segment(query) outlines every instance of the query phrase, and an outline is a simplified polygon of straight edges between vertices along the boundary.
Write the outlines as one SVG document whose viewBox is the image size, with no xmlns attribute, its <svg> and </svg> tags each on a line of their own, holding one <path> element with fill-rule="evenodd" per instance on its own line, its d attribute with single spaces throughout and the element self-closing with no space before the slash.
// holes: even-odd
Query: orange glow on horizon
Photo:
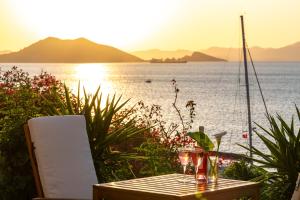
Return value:
<svg viewBox="0 0 300 200">
<path fill-rule="evenodd" d="M 0 0 L 0 26 L 1 30 L 0 41 L 0 50 L 18 50 L 48 36 L 58 37 L 62 39 L 84 37 L 97 43 L 110 45 L 128 51 L 156 48 L 165 49 L 183 49 L 198 50 L 208 48 L 212 46 L 231 47 L 239 47 L 239 14 L 245 14 L 246 29 L 248 42 L 251 46 L 274 47 L 281 47 L 299 41 L 300 29 L 298 25 L 300 17 L 300 1 L 296 0 L 245 0 L 241 1 L 231 0 L 190 0 L 186 1 L 176 0 L 112 0 L 108 1 L 100 0 L 73 1 L 69 0 Z"/>
</svg>

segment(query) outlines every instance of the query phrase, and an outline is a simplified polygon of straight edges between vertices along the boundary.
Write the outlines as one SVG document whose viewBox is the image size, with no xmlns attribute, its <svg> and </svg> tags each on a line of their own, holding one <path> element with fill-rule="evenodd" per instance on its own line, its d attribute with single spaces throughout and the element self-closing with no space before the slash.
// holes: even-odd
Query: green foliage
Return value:
<svg viewBox="0 0 300 200">
<path fill-rule="evenodd" d="M 74 99 L 70 98 L 73 96 L 65 85 L 65 91 L 64 100 L 59 102 L 59 107 L 53 105 L 53 101 L 48 101 L 48 114 L 51 115 L 84 114 L 86 120 L 87 130 L 93 158 L 99 182 L 104 182 L 118 179 L 129 178 L 135 176 L 131 173 L 130 166 L 127 160 L 140 159 L 137 155 L 133 153 L 129 154 L 128 153 L 115 150 L 112 147 L 116 148 L 125 141 L 142 134 L 150 128 L 146 127 L 138 127 L 136 124 L 136 120 L 134 116 L 132 116 L 132 109 L 122 110 L 129 100 L 121 102 L 121 96 L 117 98 L 115 95 L 111 98 L 108 96 L 105 101 L 106 102 L 104 106 L 102 106 L 102 94 L 99 87 L 94 95 L 89 95 L 88 96 L 84 88 L 84 96 L 83 101 L 80 97 L 80 85 L 78 88 L 78 96 Z M 129 167 L 127 170 L 120 170 L 126 172 L 118 176 L 119 169 L 125 167 Z M 60 99 L 58 95 L 57 97 L 58 101 Z"/>
<path fill-rule="evenodd" d="M 80 94 L 75 95 L 69 92 L 66 86 L 47 73 L 42 73 L 38 76 L 31 77 L 26 73 L 14 66 L 11 70 L 0 74 L 0 200 L 13 199 L 32 199 L 35 195 L 35 187 L 32 172 L 25 140 L 23 126 L 30 118 L 47 115 L 78 114 L 84 114 L 87 121 L 87 128 L 93 156 L 98 177 L 100 182 L 117 180 L 130 178 L 134 177 L 130 161 L 133 159 L 145 159 L 145 157 L 136 155 L 138 153 L 124 153 L 119 147 L 125 142 L 148 130 L 143 124 L 136 126 L 136 121 L 131 109 L 122 111 L 127 101 L 121 103 L 121 98 L 111 97 L 106 99 L 106 106 L 101 106 L 101 100 L 102 96 L 98 90 L 95 95 L 87 95 L 85 92 L 83 100 L 79 98 Z"/>
<path fill-rule="evenodd" d="M 277 177 L 276 179 L 272 178 L 270 174 L 269 176 L 271 177 L 267 178 L 267 181 L 264 181 L 262 186 L 260 198 L 263 200 L 275 200 L 273 199 L 284 200 L 289 199 L 290 193 L 289 188 L 291 187 L 291 183 L 288 181 L 286 177 L 280 177 L 282 178 Z"/>
<path fill-rule="evenodd" d="M 208 135 L 203 132 L 199 130 L 199 132 L 189 132 L 188 135 L 189 136 L 196 141 L 198 145 L 202 147 L 206 152 L 210 151 L 214 149 L 214 145 L 213 143 L 208 136 Z"/>
<path fill-rule="evenodd" d="M 225 178 L 227 178 L 239 180 L 244 180 L 246 181 L 251 180 L 256 178 L 256 179 L 263 176 L 266 172 L 265 170 L 259 167 L 252 165 L 248 162 L 244 160 L 240 160 L 242 161 L 234 162 L 225 169 L 222 175 Z"/>
<path fill-rule="evenodd" d="M 148 158 L 142 161 L 141 162 L 141 168 L 139 171 L 140 175 L 145 176 L 161 175 L 164 174 L 174 173 L 180 169 L 180 165 L 177 161 L 177 153 L 173 152 L 168 148 L 164 145 L 160 143 L 153 138 L 148 138 L 146 142 L 142 143 L 140 147 L 136 148 L 139 153 L 147 157 L 145 158 Z"/>
<path fill-rule="evenodd" d="M 297 129 L 295 126 L 294 119 L 292 118 L 290 125 L 279 115 L 277 115 L 277 119 L 271 116 L 268 116 L 270 126 L 269 130 L 258 125 L 264 133 L 255 132 L 257 136 L 261 139 L 270 152 L 270 154 L 267 154 L 254 147 L 252 148 L 252 152 L 255 158 L 248 158 L 261 165 L 262 167 L 267 168 L 275 169 L 277 171 L 272 173 L 267 178 L 268 183 L 270 187 L 277 185 L 281 192 L 279 193 L 284 196 L 280 199 L 289 199 L 291 198 L 300 169 L 300 128 Z M 300 121 L 300 113 L 298 107 L 296 106 L 297 115 L 298 121 L 298 125 Z M 265 196 L 270 196 L 270 199 L 274 198 L 278 199 L 278 196 L 272 196 L 270 192 Z M 248 146 L 239 145 L 248 150 L 250 150 Z M 279 187 L 283 182 L 285 183 L 285 187 Z M 273 191 L 272 189 L 268 188 L 269 189 L 265 191 Z M 279 190 L 274 191 L 274 193 L 275 195 Z"/>
<path fill-rule="evenodd" d="M 40 96 L 42 94 L 49 97 L 49 90 L 59 90 L 60 84 L 55 78 L 48 74 L 43 73 L 30 79 L 29 75 L 16 67 L 14 67 L 10 70 L 0 74 L 0 200 L 13 199 L 31 199 L 35 193 L 35 188 L 32 175 L 32 171 L 28 155 L 23 129 L 23 124 L 27 122 L 28 119 L 42 115 L 43 115 L 42 102 Z"/>
</svg>

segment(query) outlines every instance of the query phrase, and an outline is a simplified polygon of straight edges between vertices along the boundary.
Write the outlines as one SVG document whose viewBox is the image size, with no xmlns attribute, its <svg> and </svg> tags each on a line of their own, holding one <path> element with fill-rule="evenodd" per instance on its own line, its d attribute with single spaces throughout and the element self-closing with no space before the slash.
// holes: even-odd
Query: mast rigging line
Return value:
<svg viewBox="0 0 300 200">
<path fill-rule="evenodd" d="M 255 66 L 254 65 L 254 64 L 250 50 L 247 44 L 247 49 L 249 56 L 252 67 L 254 71 L 255 77 L 259 88 L 260 94 L 261 95 L 264 106 L 266 113 L 267 117 L 269 118 L 270 115 L 269 114 L 266 103 L 262 90 L 259 79 L 258 78 L 258 77 Z"/>
</svg>

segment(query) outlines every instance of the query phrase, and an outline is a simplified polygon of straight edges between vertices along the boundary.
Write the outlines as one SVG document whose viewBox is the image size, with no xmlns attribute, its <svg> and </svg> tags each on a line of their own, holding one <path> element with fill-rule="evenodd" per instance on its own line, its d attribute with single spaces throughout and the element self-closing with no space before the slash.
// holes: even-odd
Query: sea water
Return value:
<svg viewBox="0 0 300 200">
<path fill-rule="evenodd" d="M 193 100 L 196 104 L 196 117 L 191 131 L 197 130 L 200 125 L 205 127 L 205 130 L 210 136 L 221 131 L 227 131 L 228 133 L 222 141 L 221 150 L 229 152 L 246 152 L 243 149 L 236 145 L 237 143 L 247 145 L 248 141 L 242 137 L 242 133 L 247 131 L 247 113 L 244 74 L 244 68 L 242 64 L 237 62 L 193 62 L 182 64 L 177 63 L 172 64 L 160 63 L 162 64 L 139 63 L 116 63 L 72 64 L 50 63 L 52 64 L 38 63 L 18 63 L 0 64 L 1 70 L 4 71 L 8 69 L 12 66 L 17 66 L 32 75 L 37 75 L 43 71 L 50 73 L 67 84 L 73 91 L 77 91 L 78 81 L 90 92 L 95 91 L 100 84 L 101 90 L 105 95 L 112 94 L 122 95 L 123 100 L 131 99 L 129 105 L 133 105 L 137 102 L 141 100 L 148 105 L 156 104 L 161 106 L 165 122 L 179 122 L 179 119 L 172 105 L 175 96 L 174 89 L 171 81 L 175 79 L 179 89 L 177 105 L 180 109 L 183 115 L 185 120 L 188 120 L 188 112 L 185 107 L 187 100 Z M 294 113 L 296 118 L 295 104 L 300 105 L 300 62 L 257 62 L 255 65 L 269 112 L 271 115 L 279 114 L 289 121 Z M 252 66 L 249 66 L 250 95 L 252 115 L 252 121 L 267 127 L 268 125 L 265 115 L 266 114 L 253 71 Z M 264 144 L 253 134 L 253 145 L 260 149 L 265 150 Z M 253 123 L 253 127 L 257 127 L 257 130 L 261 132 L 257 126 Z"/>
</svg>

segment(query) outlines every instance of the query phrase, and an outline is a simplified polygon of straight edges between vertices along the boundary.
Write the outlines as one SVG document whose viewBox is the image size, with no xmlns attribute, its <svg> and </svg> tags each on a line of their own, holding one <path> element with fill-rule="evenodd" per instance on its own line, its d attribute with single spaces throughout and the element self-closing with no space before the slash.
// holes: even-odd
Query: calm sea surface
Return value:
<svg viewBox="0 0 300 200">
<path fill-rule="evenodd" d="M 222 146 L 222 151 L 241 152 L 245 152 L 237 146 L 236 143 L 246 144 L 248 141 L 242 138 L 242 132 L 247 130 L 247 122 L 244 74 L 243 66 L 235 62 L 229 62 L 225 63 L 202 63 L 168 64 L 133 63 L 109 64 L 102 63 L 96 64 L 25 64 L 21 63 L 15 64 L 0 64 L 1 69 L 5 70 L 14 65 L 19 67 L 33 75 L 39 74 L 42 70 L 54 75 L 59 79 L 64 81 L 76 92 L 79 79 L 89 92 L 93 92 L 100 84 L 104 94 L 112 93 L 116 92 L 119 95 L 123 95 L 124 100 L 131 97 L 131 105 L 142 99 L 148 105 L 157 104 L 162 106 L 164 116 L 165 120 L 169 122 L 173 121 L 177 122 L 178 118 L 172 106 L 174 99 L 174 90 L 172 86 L 171 80 L 175 79 L 180 90 L 178 100 L 178 105 L 185 116 L 188 120 L 188 113 L 185 108 L 185 103 L 189 100 L 194 100 L 196 104 L 196 118 L 193 129 L 196 130 L 199 125 L 203 125 L 208 133 L 212 135 L 220 131 L 226 130 L 228 133 L 223 141 Z M 282 115 L 287 119 L 291 118 L 292 114 L 296 114 L 294 104 L 300 105 L 300 62 L 263 62 L 255 64 L 270 114 L 274 114 L 278 113 Z M 253 121 L 266 126 L 265 112 L 256 81 L 251 68 L 250 70 L 249 80 L 250 82 L 250 88 L 252 116 Z M 258 138 L 254 136 L 254 145 L 261 149 L 265 149 Z M 151 80 L 151 83 L 146 83 L 145 80 Z"/>
</svg>

